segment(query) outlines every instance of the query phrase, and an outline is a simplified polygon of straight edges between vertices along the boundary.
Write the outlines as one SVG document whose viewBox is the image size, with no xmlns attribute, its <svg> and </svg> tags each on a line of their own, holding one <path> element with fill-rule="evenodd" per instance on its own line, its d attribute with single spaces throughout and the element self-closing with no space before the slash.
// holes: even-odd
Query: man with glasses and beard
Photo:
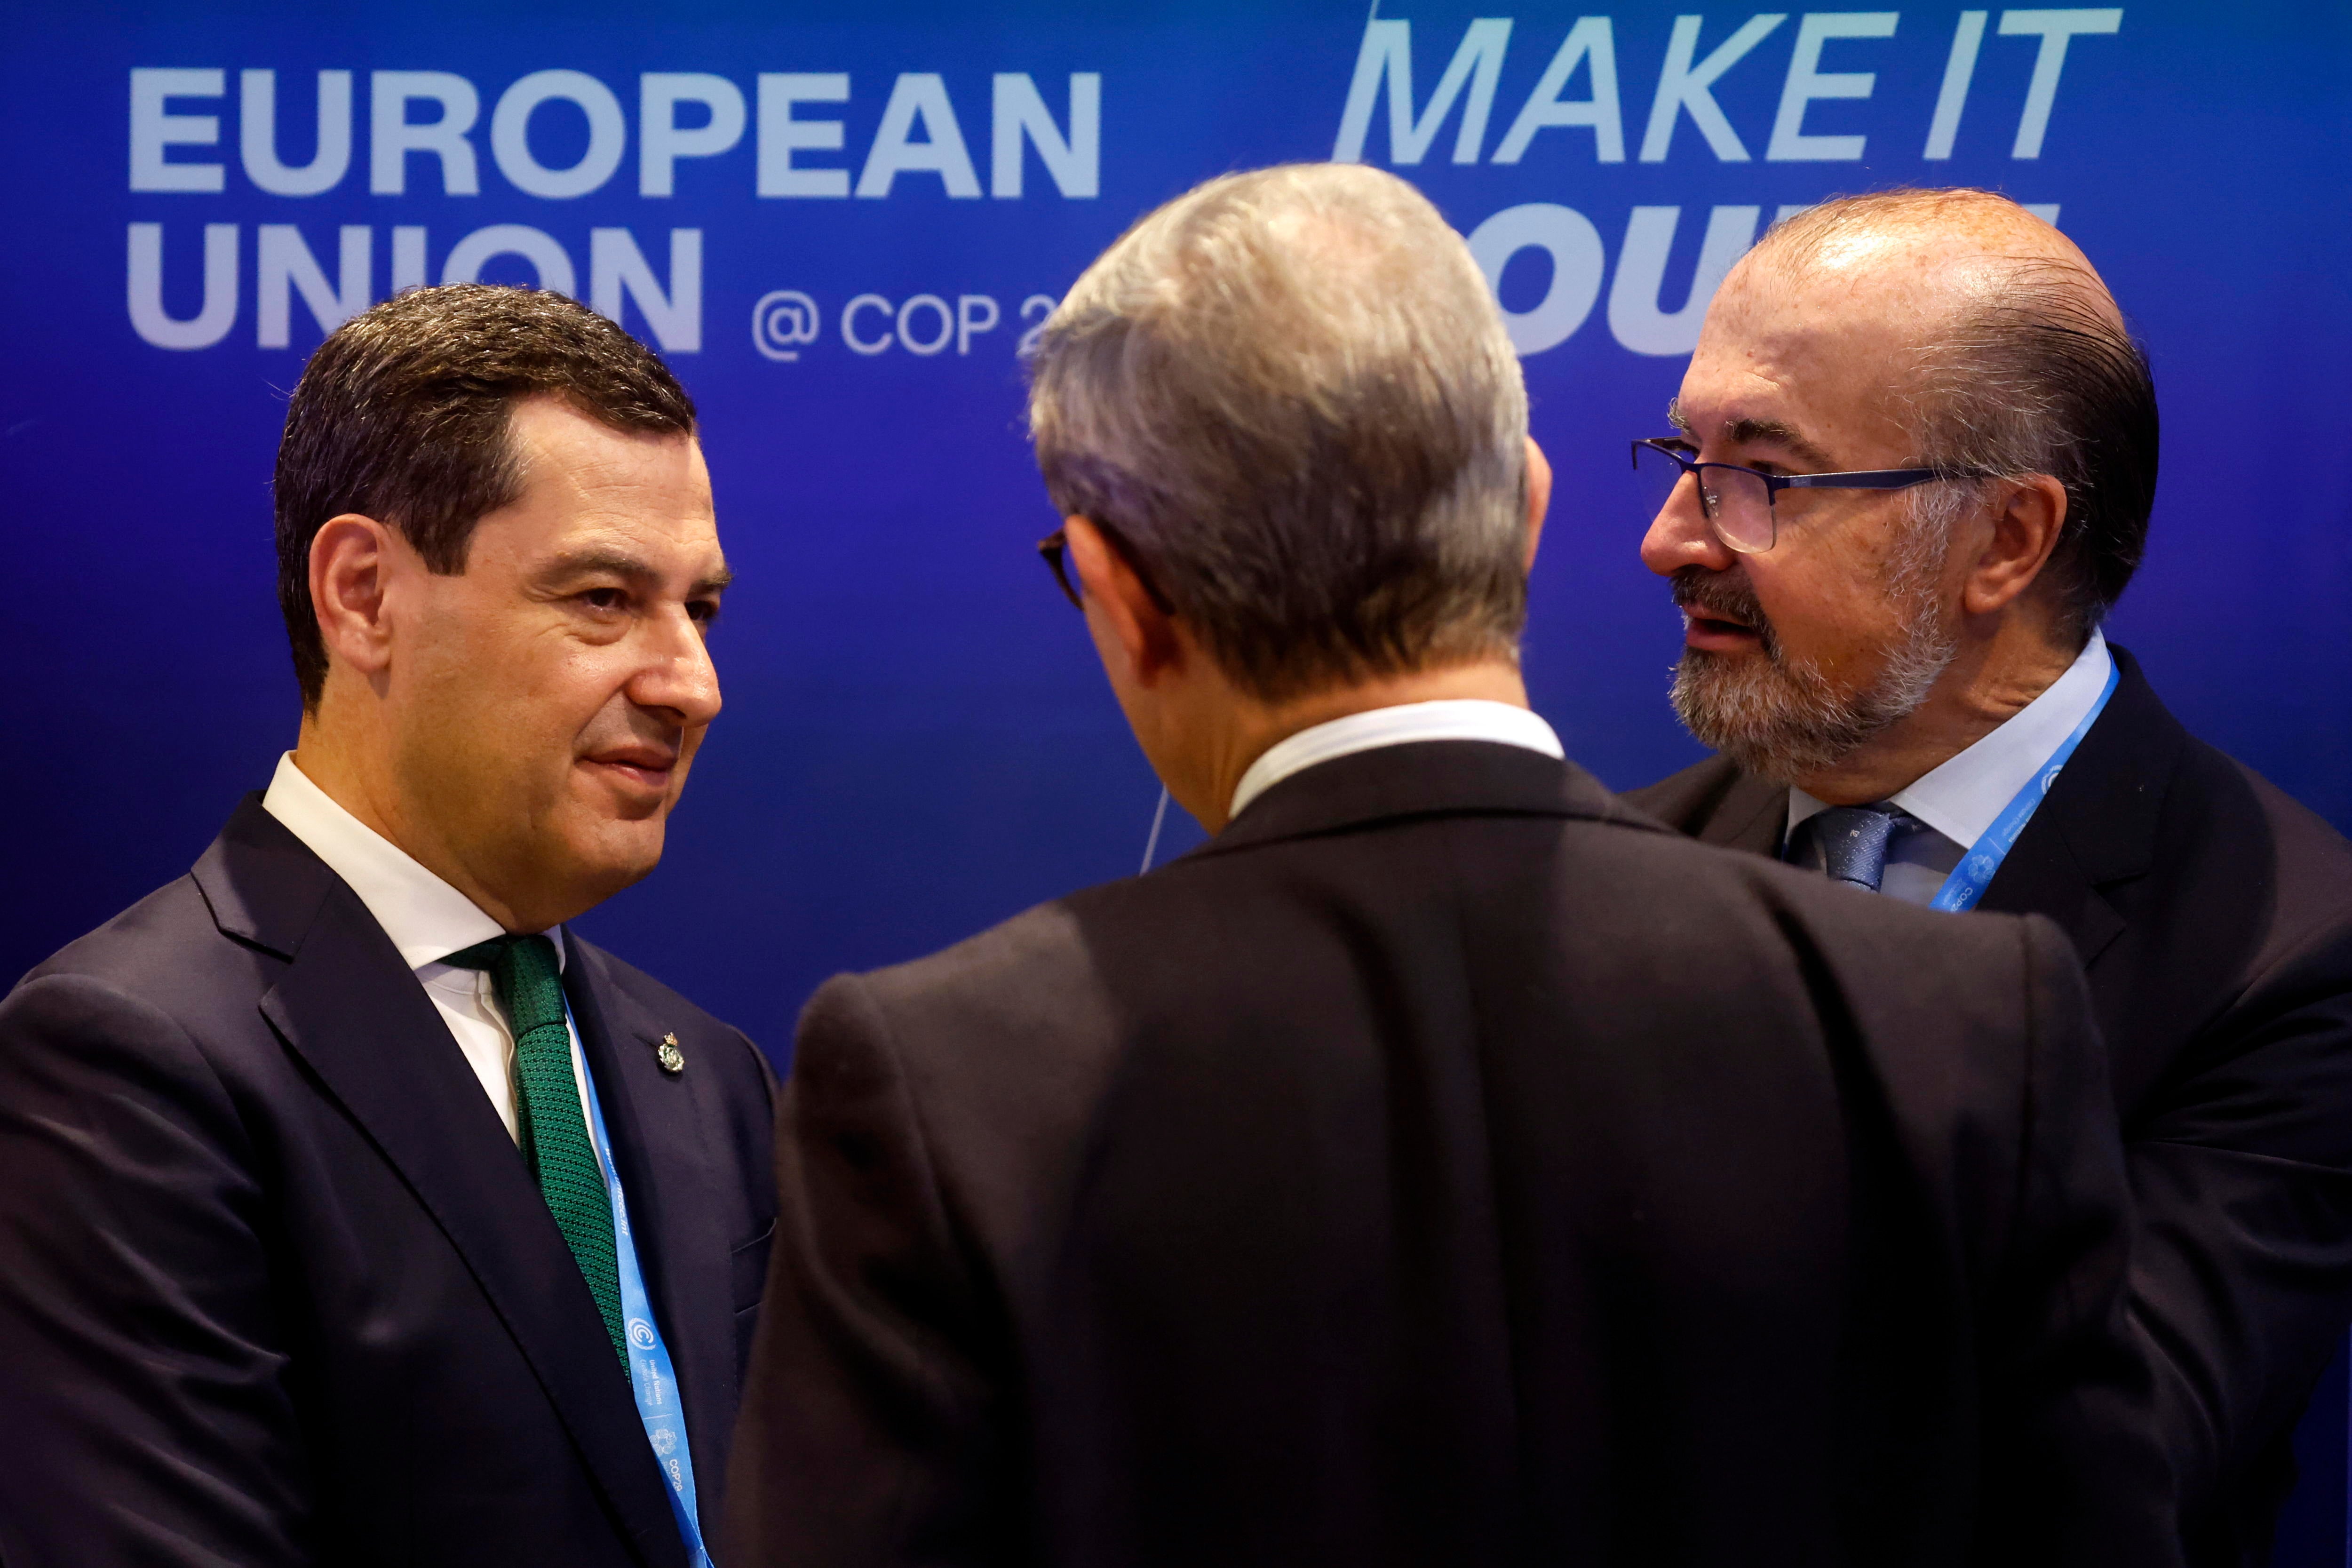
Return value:
<svg viewBox="0 0 2352 1568">
<path fill-rule="evenodd" d="M 2138 1205 L 2130 1300 L 2135 1335 L 2154 1372 L 2190 1560 L 2210 1564 L 2260 1562 L 2293 1471 L 2290 1434 L 2352 1312 L 2352 845 L 2252 772 L 2186 733 L 2100 624 L 2140 560 L 2158 468 L 2158 414 L 2147 362 L 2095 269 L 2055 229 L 2000 195 L 1953 190 L 1892 192 L 1825 203 L 1779 225 L 1725 279 L 1669 416 L 1677 436 L 1635 443 L 1635 466 L 1656 479 L 1660 503 L 1642 558 L 1671 583 L 1687 630 L 1672 700 L 1685 726 L 1720 754 L 1629 798 L 1696 838 L 1776 857 L 1912 905 L 2046 914 L 2065 928 L 2086 968 L 2107 1044 Z"/>
</svg>

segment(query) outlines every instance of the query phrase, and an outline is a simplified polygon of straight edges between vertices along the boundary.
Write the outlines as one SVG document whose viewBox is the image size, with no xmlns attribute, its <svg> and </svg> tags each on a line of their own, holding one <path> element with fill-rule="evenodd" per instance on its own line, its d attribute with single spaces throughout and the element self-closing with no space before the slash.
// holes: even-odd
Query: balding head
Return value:
<svg viewBox="0 0 2352 1568">
<path fill-rule="evenodd" d="M 2005 196 L 1974 188 L 1897 190 L 1835 199 L 1802 210 L 1774 226 L 1741 262 L 1738 271 L 1765 271 L 1783 280 L 1914 297 L 1923 304 L 1956 303 L 1978 284 L 2019 263 L 2063 268 L 2082 288 L 2085 308 L 2104 312 L 2120 328 L 2122 320 L 2096 271 L 2078 247 L 2054 226 Z"/>
<path fill-rule="evenodd" d="M 1903 429 L 1918 462 L 1959 472 L 2007 478 L 2046 472 L 2065 485 L 2069 516 L 2048 570 L 2067 630 L 2079 640 L 2123 592 L 2141 557 L 2158 470 L 2158 418 L 2149 370 L 2106 286 L 2083 252 L 2057 229 L 2003 195 L 1977 189 L 1891 191 L 1828 201 L 1776 225 L 1725 280 L 1708 326 L 1751 332 L 1769 320 L 1811 336 L 1816 359 L 1873 384 L 1887 421 Z M 1969 501 L 1965 491 L 1941 486 L 1920 496 L 1923 511 L 1948 511 Z"/>
<path fill-rule="evenodd" d="M 1778 225 L 1732 271 L 1714 298 L 1674 408 L 1682 455 L 1727 466 L 1695 486 L 1675 478 L 1643 543 L 1644 563 L 1672 579 L 1687 623 L 1674 700 L 1694 734 L 1752 769 L 1847 803 L 1884 797 L 1971 742 L 2069 667 L 2138 564 L 2156 479 L 2157 417 L 2148 370 L 2097 273 L 2070 240 L 2008 199 L 1982 191 L 1902 191 L 1830 201 Z M 1847 486 L 1788 483 L 1768 492 L 1730 469 L 1783 477 L 1844 475 Z M 1713 511 L 1727 496 L 1748 520 L 1727 534 Z"/>
</svg>

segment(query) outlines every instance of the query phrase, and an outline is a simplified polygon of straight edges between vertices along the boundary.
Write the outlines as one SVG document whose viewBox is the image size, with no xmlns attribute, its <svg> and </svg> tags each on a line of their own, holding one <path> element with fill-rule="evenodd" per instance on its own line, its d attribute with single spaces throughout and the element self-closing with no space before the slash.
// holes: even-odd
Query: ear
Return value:
<svg viewBox="0 0 2352 1568">
<path fill-rule="evenodd" d="M 312 540 L 309 561 L 309 586 L 321 637 L 330 655 L 371 678 L 381 673 L 391 661 L 391 637 L 385 595 L 404 544 L 385 524 L 358 514 L 341 514 L 325 522 Z"/>
<path fill-rule="evenodd" d="M 1528 510 L 1525 567 L 1532 572 L 1552 492 L 1553 474 L 1547 458 L 1531 435 L 1526 437 L 1525 487 Z"/>
<path fill-rule="evenodd" d="M 1184 665 L 1185 650 L 1170 615 L 1160 608 L 1128 559 L 1109 544 L 1101 531 L 1085 516 L 1071 516 L 1064 521 L 1069 561 L 1080 582 L 1085 609 L 1099 647 L 1107 659 L 1118 649 L 1135 685 L 1147 689 Z"/>
<path fill-rule="evenodd" d="M 1990 520 L 1990 533 L 1964 585 L 1961 601 L 1964 613 L 1981 616 L 1996 612 L 2016 600 L 2036 581 L 2060 541 L 2067 513 L 2067 498 L 2063 483 L 2052 475 L 2037 475 L 2001 483 L 2001 494 Z"/>
</svg>

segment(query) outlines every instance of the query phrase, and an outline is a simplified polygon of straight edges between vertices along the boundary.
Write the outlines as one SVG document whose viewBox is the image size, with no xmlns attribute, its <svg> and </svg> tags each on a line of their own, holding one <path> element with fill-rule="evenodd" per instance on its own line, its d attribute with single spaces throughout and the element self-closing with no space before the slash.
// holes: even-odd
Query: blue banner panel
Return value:
<svg viewBox="0 0 2352 1568">
<path fill-rule="evenodd" d="M 580 296 L 662 348 L 699 402 L 736 588 L 716 643 L 727 699 L 656 876 L 582 924 L 782 1054 L 800 1002 L 825 973 L 910 957 L 1070 888 L 1133 870 L 1157 796 L 1073 617 L 1029 548 L 1055 525 L 1021 435 L 1019 349 L 1087 261 L 1144 210 L 1215 173 L 1289 159 L 1360 158 L 1414 179 L 1470 239 L 1509 317 L 1560 487 L 1535 584 L 1527 661 L 1534 700 L 1580 759 L 1622 788 L 1695 758 L 1663 700 L 1679 622 L 1634 551 L 1646 521 L 1624 468 L 1626 438 L 1656 432 L 1714 284 L 1765 224 L 1824 195 L 1906 183 L 1987 184 L 2039 207 L 2089 252 L 2150 346 L 2164 406 L 2164 476 L 2147 566 L 2111 624 L 2189 726 L 2352 827 L 2352 312 L 2344 259 L 2352 254 L 2352 19 L 2327 3 L 1767 13 L 1407 5 L 833 6 L 249 0 L 198 7 L 13 5 L 0 11 L 8 360 L 0 392 L 0 483 L 10 562 L 0 664 L 16 684 L 16 763 L 1 773 L 0 971 L 12 976 L 185 867 L 293 737 L 298 704 L 273 597 L 268 483 L 286 394 L 325 330 L 403 286 L 457 279 L 539 283 Z M 2280 1562 L 2342 1561 L 2341 1373 L 2304 1442 L 2322 1485 L 2290 1513 Z"/>
<path fill-rule="evenodd" d="M 1021 431 L 1020 347 L 1083 266 L 1139 214 L 1212 174 L 1286 159 L 1359 158 L 1413 178 L 1470 239 L 1509 317 L 1561 485 L 1536 582 L 1527 660 L 1535 699 L 1581 761 L 1624 787 L 1694 758 L 1663 700 L 1679 626 L 1634 551 L 1645 521 L 1625 470 L 1625 438 L 1656 432 L 1714 282 L 1765 224 L 1825 195 L 1905 183 L 1990 184 L 2046 211 L 2102 268 L 2153 352 L 2168 437 L 2148 564 L 2112 623 L 2192 728 L 2352 826 L 2352 490 L 2347 490 L 2352 35 L 2329 5 L 1776 13 L 1386 6 L 825 7 L 247 3 L 203 8 L 14 5 L 2 15 L 10 374 L 0 387 L 0 479 L 13 567 L 0 657 L 20 684 L 0 962 L 11 975 L 184 868 L 292 738 L 298 704 L 272 598 L 268 482 L 286 393 L 325 329 L 399 287 L 457 278 L 534 282 L 575 292 L 663 349 L 699 401 L 736 589 L 716 644 L 727 698 L 656 875 L 583 926 L 781 1050 L 800 1002 L 826 973 L 912 956 L 1068 888 L 1133 870 L 1157 796 L 1072 616 L 1030 550 L 1053 523 Z"/>
</svg>

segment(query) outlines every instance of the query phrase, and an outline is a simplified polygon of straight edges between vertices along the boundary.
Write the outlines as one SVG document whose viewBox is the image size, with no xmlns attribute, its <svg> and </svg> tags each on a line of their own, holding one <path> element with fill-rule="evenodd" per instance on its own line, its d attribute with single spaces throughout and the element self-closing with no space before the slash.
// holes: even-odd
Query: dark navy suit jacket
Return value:
<svg viewBox="0 0 2352 1568">
<path fill-rule="evenodd" d="M 1070 1568 L 1459 1568 L 1465 1564 L 1890 1565 L 2165 1564 L 2169 1497 L 2122 1320 L 2128 1205 L 2099 1046 L 2067 942 L 2047 921 L 1932 915 L 1683 840 L 1623 807 L 1578 768 L 1509 745 L 1432 741 L 1333 759 L 1276 784 L 1204 847 L 1160 870 L 1047 904 L 940 955 L 826 984 L 803 1016 L 780 1126 L 776 1254 L 736 1449 L 726 1568 L 1064 1564 Z"/>
<path fill-rule="evenodd" d="M 1984 893 L 1983 910 L 2045 914 L 2067 931 L 2083 962 L 2109 1053 L 2139 1217 L 2132 1273 L 2132 1320 L 2157 1373 L 2163 1437 L 2171 1455 L 2193 1562 L 2204 1568 L 2267 1562 L 2271 1523 L 2293 1478 L 2291 1429 L 2352 1315 L 2352 844 L 2250 770 L 2189 735 L 2165 708 L 2130 655 L 2118 647 L 2119 686 Z M 1787 790 L 1717 757 L 1626 798 L 1703 841 L 1775 855 L 1785 821 Z"/>
<path fill-rule="evenodd" d="M 9 1567 L 318 1563 L 671 1568 L 687 1561 L 658 1469 L 594 1303 L 517 1148 L 412 971 L 351 889 L 250 797 L 192 871 L 43 964 L 0 1003 L 0 1557 Z M 564 977 L 583 1049 L 597 1085 L 650 1293 L 675 1363 L 704 1510 L 713 1522 L 772 1221 L 772 1071 L 743 1036 L 575 935 Z M 662 1072 L 655 1047 L 674 1034 L 684 1071 Z"/>
</svg>

